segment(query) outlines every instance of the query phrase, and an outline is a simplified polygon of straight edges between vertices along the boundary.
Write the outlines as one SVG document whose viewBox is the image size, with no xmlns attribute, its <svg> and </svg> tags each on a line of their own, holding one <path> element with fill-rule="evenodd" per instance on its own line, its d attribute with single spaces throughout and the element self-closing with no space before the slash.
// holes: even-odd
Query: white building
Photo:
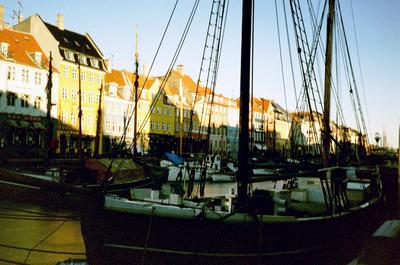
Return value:
<svg viewBox="0 0 400 265">
<path fill-rule="evenodd" d="M 48 82 L 49 60 L 31 34 L 25 33 L 4 28 L 0 30 L 0 121 L 1 125 L 0 134 L 0 148 L 2 155 L 10 156 L 14 155 L 19 157 L 28 156 L 36 156 L 42 153 L 44 147 L 47 124 L 46 118 L 47 108 L 47 100 L 46 87 Z M 58 73 L 56 69 L 53 69 L 52 90 L 52 103 L 57 105 L 58 85 Z M 52 106 L 51 113 L 51 117 L 56 119 L 57 115 L 57 108 Z"/>
</svg>

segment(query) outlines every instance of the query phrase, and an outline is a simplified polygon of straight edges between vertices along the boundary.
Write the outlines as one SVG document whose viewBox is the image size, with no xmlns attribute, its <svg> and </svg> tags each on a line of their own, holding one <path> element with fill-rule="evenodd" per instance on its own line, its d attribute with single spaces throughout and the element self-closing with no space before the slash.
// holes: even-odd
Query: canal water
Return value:
<svg viewBox="0 0 400 265">
<path fill-rule="evenodd" d="M 28 264 L 53 265 L 60 261 L 71 259 L 85 259 L 85 248 L 80 229 L 80 223 L 76 213 L 54 209 L 48 209 L 27 203 L 16 203 L 8 201 L 0 201 L 0 264 Z"/>
<path fill-rule="evenodd" d="M 25 202 L 14 202 L 3 200 L 0 203 L 0 264 L 27 264 L 54 265 L 61 261 L 65 261 L 71 259 L 80 261 L 85 259 L 85 248 L 81 233 L 80 223 L 78 213 L 72 211 L 62 210 L 54 208 L 48 208 Z M 207 183 L 205 189 L 206 195 L 219 195 L 232 193 L 236 193 L 237 187 L 237 183 Z M 194 187 L 194 193 L 198 192 L 198 184 L 196 183 Z"/>
<path fill-rule="evenodd" d="M 13 202 L 4 200 L 0 202 L 0 264 L 33 264 L 44 265 L 67 264 L 85 264 L 83 263 L 59 263 L 62 261 L 66 261 L 70 259 L 77 261 L 81 261 L 85 260 L 85 248 L 81 233 L 80 223 L 78 213 L 72 211 L 62 210 L 55 208 L 47 208 L 26 202 Z M 232 194 L 237 192 L 237 183 L 207 183 L 205 190 L 207 195 L 213 195 Z M 266 189 L 265 183 L 254 184 L 253 189 L 261 186 Z M 194 193 L 197 193 L 199 189 L 197 182 L 194 187 Z"/>
</svg>

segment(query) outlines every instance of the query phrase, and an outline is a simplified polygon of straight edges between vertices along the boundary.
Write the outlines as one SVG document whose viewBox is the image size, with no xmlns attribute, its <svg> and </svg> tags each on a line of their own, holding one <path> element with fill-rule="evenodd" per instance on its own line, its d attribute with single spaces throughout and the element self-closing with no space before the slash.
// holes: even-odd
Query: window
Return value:
<svg viewBox="0 0 400 265">
<path fill-rule="evenodd" d="M 7 79 L 10 80 L 15 80 L 15 67 L 8 66 L 8 70 Z"/>
<path fill-rule="evenodd" d="M 97 73 L 96 76 L 96 84 L 100 84 L 100 77 Z"/>
<path fill-rule="evenodd" d="M 85 91 L 81 91 L 81 97 L 82 103 L 85 102 Z"/>
<path fill-rule="evenodd" d="M 154 128 L 154 121 L 150 121 L 150 129 L 153 130 Z"/>
<path fill-rule="evenodd" d="M 62 93 L 62 97 L 63 99 L 67 99 L 68 95 L 68 91 L 67 88 L 63 88 Z"/>
<path fill-rule="evenodd" d="M 8 48 L 9 44 L 5 42 L 2 42 L 1 45 L 1 52 L 3 55 L 4 56 L 7 58 L 8 56 Z"/>
<path fill-rule="evenodd" d="M 90 83 L 94 83 L 94 78 L 93 73 L 89 73 L 89 81 Z"/>
<path fill-rule="evenodd" d="M 171 110 L 169 109 L 167 110 L 168 116 L 171 116 Z"/>
<path fill-rule="evenodd" d="M 96 103 L 98 104 L 100 101 L 100 93 L 96 93 Z"/>
<path fill-rule="evenodd" d="M 89 92 L 89 98 L 88 99 L 89 103 L 93 103 L 94 95 L 94 93 L 93 92 Z"/>
<path fill-rule="evenodd" d="M 171 130 L 171 126 L 168 122 L 167 127 L 167 131 L 170 132 Z"/>
<path fill-rule="evenodd" d="M 41 73 L 37 72 L 35 72 L 35 77 L 34 75 L 35 80 L 34 78 L 35 85 L 41 85 Z"/>
<path fill-rule="evenodd" d="M 68 68 L 67 67 L 63 67 L 63 77 L 68 78 Z"/>
<path fill-rule="evenodd" d="M 63 123 L 67 123 L 68 119 L 68 112 L 66 111 L 62 111 L 61 116 L 61 120 Z"/>
<path fill-rule="evenodd" d="M 110 130 L 110 122 L 108 119 L 106 122 L 106 130 Z"/>
<path fill-rule="evenodd" d="M 167 126 L 166 123 L 162 123 L 162 131 L 166 131 L 167 130 Z"/>
<path fill-rule="evenodd" d="M 74 56 L 73 52 L 65 50 L 65 55 L 66 59 L 72 61 L 76 61 L 74 60 Z"/>
<path fill-rule="evenodd" d="M 34 102 L 34 108 L 36 109 L 40 109 L 41 105 L 41 97 L 36 96 Z"/>
<path fill-rule="evenodd" d="M 160 115 L 161 115 L 161 108 L 159 107 L 157 107 L 157 114 Z"/>
<path fill-rule="evenodd" d="M 81 56 L 80 54 L 79 59 L 80 64 L 87 65 L 87 60 L 86 56 L 82 55 Z"/>
<path fill-rule="evenodd" d="M 160 122 L 158 121 L 156 122 L 156 126 L 157 128 L 155 129 L 160 130 Z"/>
<path fill-rule="evenodd" d="M 71 115 L 71 123 L 72 125 L 76 125 L 77 121 L 77 114 L 74 112 L 72 112 Z"/>
<path fill-rule="evenodd" d="M 25 69 L 22 69 L 22 82 L 27 83 L 29 82 L 29 71 Z"/>
<path fill-rule="evenodd" d="M 91 60 L 91 65 L 96 68 L 99 68 L 99 61 L 97 59 L 93 58 L 89 59 Z"/>
<path fill-rule="evenodd" d="M 75 89 L 73 89 L 71 93 L 71 97 L 73 101 L 76 101 L 77 99 L 77 90 Z"/>
<path fill-rule="evenodd" d="M 72 79 L 76 80 L 77 78 L 77 70 L 76 69 L 72 69 Z"/>
<path fill-rule="evenodd" d="M 28 108 L 29 104 L 29 95 L 24 94 L 23 96 L 22 94 L 21 101 L 21 108 Z"/>
<path fill-rule="evenodd" d="M 82 71 L 81 72 L 81 80 L 84 81 L 86 80 L 86 73 Z"/>
<path fill-rule="evenodd" d="M 15 93 L 11 92 L 7 92 L 7 105 L 10 106 L 15 106 L 15 103 L 17 96 Z"/>
</svg>

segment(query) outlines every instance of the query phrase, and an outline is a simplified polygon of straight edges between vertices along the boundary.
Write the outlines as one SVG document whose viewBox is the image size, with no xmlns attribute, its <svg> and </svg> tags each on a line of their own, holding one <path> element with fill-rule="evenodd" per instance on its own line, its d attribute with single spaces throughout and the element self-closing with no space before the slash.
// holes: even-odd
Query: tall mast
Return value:
<svg viewBox="0 0 400 265">
<path fill-rule="evenodd" d="M 330 92 L 331 82 L 331 75 L 332 53 L 333 31 L 333 26 L 335 13 L 334 10 L 335 4 L 335 0 L 329 0 L 329 13 L 327 21 L 327 33 L 325 61 L 325 81 L 324 96 L 323 131 L 323 161 L 324 167 L 328 167 L 329 165 L 330 138 L 330 98 L 331 90 Z"/>
<path fill-rule="evenodd" d="M 52 157 L 52 154 L 51 141 L 53 137 L 53 125 L 51 119 L 51 108 L 53 104 L 52 103 L 52 54 L 50 51 L 49 64 L 48 81 L 45 90 L 47 98 L 47 110 L 46 115 L 47 129 L 46 146 L 46 150 L 44 154 L 45 155 L 45 159 L 46 161 L 50 161 Z"/>
<path fill-rule="evenodd" d="M 78 58 L 78 96 L 79 100 L 78 113 L 78 124 L 79 128 L 78 135 L 78 153 L 80 166 L 83 167 L 83 161 L 82 142 L 82 98 L 81 79 L 81 71 L 80 58 Z"/>
<path fill-rule="evenodd" d="M 182 78 L 181 76 L 179 83 L 180 104 L 180 119 L 179 136 L 179 140 L 180 138 L 179 145 L 179 154 L 182 155 L 183 155 L 183 91 L 182 82 Z"/>
<path fill-rule="evenodd" d="M 100 138 L 101 128 L 102 110 L 101 111 L 102 101 L 103 83 L 103 81 L 99 89 L 99 101 L 97 115 L 96 132 L 95 141 L 94 156 L 99 155 Z"/>
<path fill-rule="evenodd" d="M 138 109 L 137 105 L 138 101 L 138 96 L 139 76 L 139 60 L 138 41 L 138 31 L 136 27 L 136 43 L 135 62 L 135 72 L 134 91 L 134 103 L 135 101 L 134 108 L 135 112 L 134 113 L 134 135 L 133 140 L 134 138 L 133 147 L 133 155 L 136 156 L 137 154 L 137 113 Z"/>
<path fill-rule="evenodd" d="M 240 107 L 239 130 L 239 140 L 238 163 L 238 170 L 237 174 L 238 182 L 238 204 L 245 203 L 248 197 L 248 193 L 247 192 L 250 172 L 248 159 L 249 153 L 249 100 L 250 80 L 251 58 L 252 23 L 252 18 L 253 0 L 242 0 L 242 26 L 241 49 L 241 62 L 240 85 Z"/>
</svg>

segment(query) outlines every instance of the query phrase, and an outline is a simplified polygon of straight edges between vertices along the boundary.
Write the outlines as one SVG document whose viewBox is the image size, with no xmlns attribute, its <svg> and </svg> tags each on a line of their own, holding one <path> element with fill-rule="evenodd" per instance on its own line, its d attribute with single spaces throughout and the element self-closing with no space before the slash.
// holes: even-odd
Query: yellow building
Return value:
<svg viewBox="0 0 400 265">
<path fill-rule="evenodd" d="M 146 81 L 146 77 L 139 75 L 138 109 L 137 122 L 138 135 L 138 139 L 137 143 L 138 149 L 142 149 L 146 152 L 150 152 L 161 153 L 165 151 L 170 151 L 174 149 L 174 141 L 175 123 L 174 125 L 175 110 L 174 106 L 167 96 L 166 91 L 169 91 L 168 86 L 162 87 L 162 81 L 155 78 L 148 78 Z M 134 82 L 135 75 L 127 71 L 124 71 L 132 87 L 132 83 Z"/>
<path fill-rule="evenodd" d="M 47 56 L 51 52 L 54 59 L 54 65 L 60 72 L 57 108 L 58 110 L 58 116 L 57 137 L 59 141 L 58 152 L 63 153 L 77 153 L 77 149 L 79 121 L 79 93 L 81 90 L 81 106 L 82 114 L 81 118 L 82 136 L 82 140 L 84 151 L 88 154 L 93 154 L 97 123 L 97 113 L 99 105 L 100 91 L 104 78 L 106 68 L 104 59 L 102 54 L 93 40 L 87 33 L 81 34 L 64 29 L 64 16 L 59 14 L 57 18 L 56 26 L 48 23 L 42 20 L 39 15 L 34 15 L 17 24 L 15 28 L 22 31 L 29 32 L 35 37 Z"/>
</svg>

